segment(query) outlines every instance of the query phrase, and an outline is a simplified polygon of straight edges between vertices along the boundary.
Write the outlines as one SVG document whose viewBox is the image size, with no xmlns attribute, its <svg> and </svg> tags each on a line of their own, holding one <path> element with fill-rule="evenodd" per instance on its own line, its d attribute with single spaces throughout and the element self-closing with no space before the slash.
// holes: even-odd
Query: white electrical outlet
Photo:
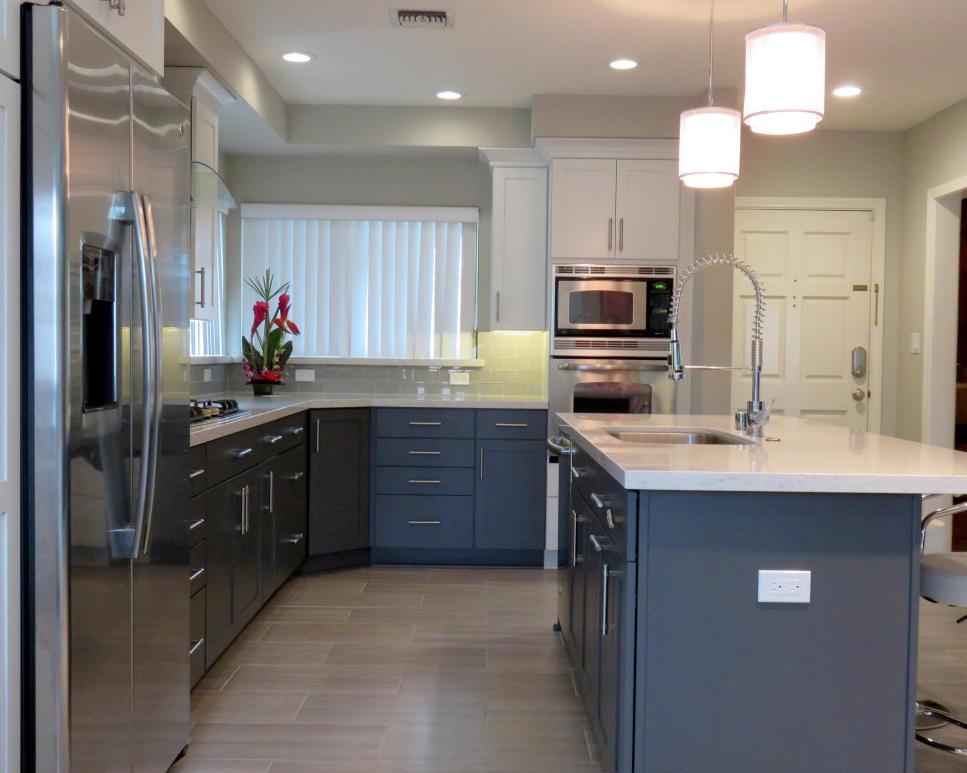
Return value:
<svg viewBox="0 0 967 773">
<path fill-rule="evenodd" d="M 450 371 L 449 376 L 449 381 L 450 385 L 469 385 L 470 381 L 470 372 Z"/>
<path fill-rule="evenodd" d="M 315 381 L 315 371 L 312 369 L 295 369 L 295 381 L 300 382 L 311 382 Z"/>
<path fill-rule="evenodd" d="M 212 381 L 212 368 L 204 368 L 202 372 L 202 378 L 203 382 L 207 383 Z"/>
<path fill-rule="evenodd" d="M 811 594 L 811 572 L 795 570 L 758 570 L 758 603 L 809 603 Z"/>
<path fill-rule="evenodd" d="M 914 354 L 917 355 L 921 354 L 921 334 L 917 332 L 918 333 L 910 333 L 910 354 Z"/>
</svg>

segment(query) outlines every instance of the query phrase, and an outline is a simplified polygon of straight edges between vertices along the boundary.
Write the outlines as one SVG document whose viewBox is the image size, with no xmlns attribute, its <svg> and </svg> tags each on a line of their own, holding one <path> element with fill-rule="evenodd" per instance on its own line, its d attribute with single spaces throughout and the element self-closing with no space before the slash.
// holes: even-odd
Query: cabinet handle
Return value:
<svg viewBox="0 0 967 773">
<path fill-rule="evenodd" d="M 202 468 L 191 471 L 189 475 L 190 480 L 193 480 L 205 474 L 206 470 L 203 468 Z"/>
<path fill-rule="evenodd" d="M 189 650 L 189 656 L 194 655 L 197 650 L 203 645 L 205 641 L 204 636 L 202 638 L 192 643 Z"/>
<path fill-rule="evenodd" d="M 190 575 L 189 580 L 190 583 L 194 581 L 205 573 L 205 568 L 203 567 L 196 570 Z"/>
<path fill-rule="evenodd" d="M 577 512 L 572 508 L 570 512 L 571 518 L 570 556 L 570 564 L 572 568 L 576 566 L 577 560 Z"/>
<path fill-rule="evenodd" d="M 416 484 L 435 485 L 439 485 L 441 482 L 441 480 L 424 479 L 410 479 L 407 484 Z"/>
<path fill-rule="evenodd" d="M 205 518 L 201 518 L 189 525 L 189 532 L 201 527 L 206 523 Z"/>
<path fill-rule="evenodd" d="M 286 429 L 287 432 L 292 435 L 299 435 L 304 431 L 304 427 L 300 426 L 296 426 Z"/>
<path fill-rule="evenodd" d="M 269 500 L 268 511 L 270 514 L 274 514 L 274 470 L 269 470 Z"/>
<path fill-rule="evenodd" d="M 572 465 L 571 472 L 572 478 L 576 480 L 585 476 L 586 470 Z"/>
<path fill-rule="evenodd" d="M 269 445 L 275 445 L 283 440 L 283 435 L 272 435 L 264 437 L 264 442 Z"/>
<path fill-rule="evenodd" d="M 619 251 L 623 251 L 624 247 L 624 219 L 622 216 L 619 220 Z"/>
<path fill-rule="evenodd" d="M 287 537 L 283 540 L 285 543 L 294 545 L 300 543 L 304 538 L 304 533 L 297 533 Z"/>
<path fill-rule="evenodd" d="M 608 225 L 608 249 L 610 252 L 613 248 L 613 231 L 614 221 L 613 217 L 609 218 Z"/>
<path fill-rule="evenodd" d="M 304 477 L 304 471 L 301 471 L 294 473 L 287 479 L 292 482 L 296 482 L 300 480 Z"/>
<path fill-rule="evenodd" d="M 248 504 L 249 488 L 247 484 L 242 489 L 242 507 L 241 522 L 242 529 L 241 533 L 243 536 L 247 533 L 248 523 Z"/>
<path fill-rule="evenodd" d="M 596 535 L 593 534 L 589 536 L 589 539 L 595 549 L 596 552 L 602 552 L 605 547 Z"/>
<path fill-rule="evenodd" d="M 439 520 L 409 520 L 408 523 L 410 525 L 441 525 L 442 522 Z"/>
<path fill-rule="evenodd" d="M 482 446 L 479 453 L 480 459 L 480 473 L 479 471 L 480 480 L 484 480 L 485 456 L 485 451 Z"/>
<path fill-rule="evenodd" d="M 500 319 L 500 308 L 501 292 L 497 290 L 496 295 L 496 306 L 495 313 L 496 319 L 495 321 L 499 323 Z"/>
<path fill-rule="evenodd" d="M 601 606 L 602 611 L 601 618 L 601 636 L 606 637 L 609 632 L 609 612 L 608 608 L 609 596 L 609 583 L 610 571 L 607 563 L 602 563 L 602 583 Z"/>
<path fill-rule="evenodd" d="M 204 266 L 194 272 L 200 276 L 201 284 L 200 300 L 194 303 L 203 309 L 206 307 L 205 292 L 205 286 L 206 270 Z"/>
<path fill-rule="evenodd" d="M 600 510 L 605 510 L 605 517 L 608 528 L 613 529 L 615 528 L 615 522 L 611 508 L 608 503 L 603 500 L 598 494 L 592 493 L 590 498 L 595 507 Z"/>
<path fill-rule="evenodd" d="M 319 454 L 320 450 L 321 419 L 317 418 L 315 424 L 316 424 L 315 441 L 315 453 Z"/>
<path fill-rule="evenodd" d="M 409 426 L 416 427 L 437 427 L 442 425 L 442 421 L 408 421 Z"/>
<path fill-rule="evenodd" d="M 528 423 L 522 423 L 500 422 L 496 422 L 494 427 L 507 428 L 526 428 L 529 426 Z"/>
<path fill-rule="evenodd" d="M 124 16 L 126 12 L 126 0 L 109 0 L 109 6 L 112 10 L 116 10 L 119 16 Z"/>
<path fill-rule="evenodd" d="M 411 450 L 407 452 L 409 455 L 420 456 L 438 456 L 442 454 L 442 451 L 422 450 Z"/>
<path fill-rule="evenodd" d="M 233 454 L 234 459 L 240 460 L 246 457 L 252 453 L 253 449 L 251 447 L 243 449 L 234 451 Z"/>
</svg>

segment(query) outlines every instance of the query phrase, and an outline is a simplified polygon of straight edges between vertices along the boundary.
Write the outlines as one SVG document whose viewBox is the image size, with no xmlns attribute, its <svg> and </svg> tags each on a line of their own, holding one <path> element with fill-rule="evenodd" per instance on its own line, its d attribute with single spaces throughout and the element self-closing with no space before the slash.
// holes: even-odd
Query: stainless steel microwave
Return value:
<svg viewBox="0 0 967 773">
<path fill-rule="evenodd" d="M 675 279 L 675 266 L 652 264 L 611 265 L 582 263 L 558 263 L 553 266 L 554 299 L 552 356 L 567 357 L 663 358 L 667 356 L 670 327 L 668 319 Z"/>
</svg>

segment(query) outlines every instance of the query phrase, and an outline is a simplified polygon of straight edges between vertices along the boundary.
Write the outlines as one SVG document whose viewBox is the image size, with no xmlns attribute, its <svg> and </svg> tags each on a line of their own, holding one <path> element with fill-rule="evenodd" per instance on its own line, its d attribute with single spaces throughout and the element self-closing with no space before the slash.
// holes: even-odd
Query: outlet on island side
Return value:
<svg viewBox="0 0 967 773">
<path fill-rule="evenodd" d="M 782 603 L 805 604 L 810 602 L 811 590 L 811 572 L 796 570 L 758 570 L 758 593 L 757 602 L 762 603 Z"/>
</svg>

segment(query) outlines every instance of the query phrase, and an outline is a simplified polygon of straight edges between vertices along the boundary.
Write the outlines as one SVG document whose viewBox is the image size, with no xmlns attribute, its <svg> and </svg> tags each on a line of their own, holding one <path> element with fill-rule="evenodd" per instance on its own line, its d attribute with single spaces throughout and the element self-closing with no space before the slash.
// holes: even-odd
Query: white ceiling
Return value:
<svg viewBox="0 0 967 773">
<path fill-rule="evenodd" d="M 205 0 L 289 103 L 326 104 L 433 105 L 437 90 L 454 89 L 465 93 L 461 106 L 527 107 L 533 94 L 692 95 L 702 92 L 706 82 L 708 0 L 416 0 L 310 0 Z M 829 87 L 848 81 L 862 84 L 865 94 L 849 102 L 830 99 L 824 128 L 903 130 L 967 96 L 967 2 L 963 0 L 790 0 L 790 20 L 823 26 L 827 31 Z M 723 86 L 741 86 L 746 31 L 779 20 L 780 0 L 716 0 L 716 82 Z M 391 24 L 390 7 L 445 9 L 453 12 L 455 24 L 448 31 L 400 29 Z M 306 66 L 283 63 L 278 54 L 291 49 L 310 51 L 318 57 Z M 635 71 L 615 72 L 606 65 L 616 57 L 634 57 L 641 64 Z"/>
</svg>

